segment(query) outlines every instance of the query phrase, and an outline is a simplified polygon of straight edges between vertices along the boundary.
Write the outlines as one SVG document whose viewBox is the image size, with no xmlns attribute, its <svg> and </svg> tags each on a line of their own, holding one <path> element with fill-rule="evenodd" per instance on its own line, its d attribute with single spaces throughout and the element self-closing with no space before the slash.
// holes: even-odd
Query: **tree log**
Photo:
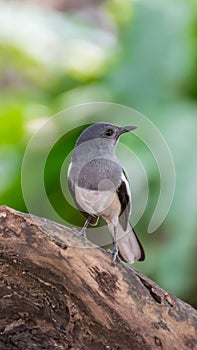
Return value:
<svg viewBox="0 0 197 350">
<path fill-rule="evenodd" d="M 12 350 L 16 349 L 25 350 L 64 350 L 68 349 L 77 350 L 111 350 L 145 350 L 159 349 L 174 350 L 197 349 L 197 312 L 192 307 L 166 292 L 149 279 L 122 262 L 112 263 L 112 257 L 110 253 L 77 236 L 75 231 L 49 220 L 18 212 L 5 206 L 0 206 L 0 350 Z"/>
</svg>

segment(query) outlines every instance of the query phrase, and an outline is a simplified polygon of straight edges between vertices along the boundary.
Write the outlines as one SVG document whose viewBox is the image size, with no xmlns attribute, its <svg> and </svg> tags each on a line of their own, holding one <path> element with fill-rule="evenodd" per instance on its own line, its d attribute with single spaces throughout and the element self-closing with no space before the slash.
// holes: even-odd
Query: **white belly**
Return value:
<svg viewBox="0 0 197 350">
<path fill-rule="evenodd" d="M 75 194 L 76 200 L 77 202 L 84 211 L 90 214 L 102 215 L 102 213 L 104 213 L 108 211 L 117 196 L 116 192 L 110 191 L 105 191 L 89 190 L 81 188 L 82 187 L 75 186 Z"/>
</svg>

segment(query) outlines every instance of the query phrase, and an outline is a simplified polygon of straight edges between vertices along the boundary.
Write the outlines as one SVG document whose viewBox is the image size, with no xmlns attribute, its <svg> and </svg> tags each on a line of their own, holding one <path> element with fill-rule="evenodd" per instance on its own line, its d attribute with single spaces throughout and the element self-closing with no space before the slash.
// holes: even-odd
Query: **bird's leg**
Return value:
<svg viewBox="0 0 197 350">
<path fill-rule="evenodd" d="M 117 237 L 117 227 L 118 226 L 114 225 L 114 246 L 112 254 L 113 254 L 113 262 L 116 262 L 114 261 L 119 260 L 118 254 L 118 250 Z"/>
<path fill-rule="evenodd" d="M 82 228 L 79 233 L 80 236 L 84 236 L 82 237 L 86 239 L 87 238 L 86 235 L 86 230 L 89 224 L 90 219 L 88 218 L 90 217 L 88 217 L 85 222 L 83 227 Z"/>
</svg>

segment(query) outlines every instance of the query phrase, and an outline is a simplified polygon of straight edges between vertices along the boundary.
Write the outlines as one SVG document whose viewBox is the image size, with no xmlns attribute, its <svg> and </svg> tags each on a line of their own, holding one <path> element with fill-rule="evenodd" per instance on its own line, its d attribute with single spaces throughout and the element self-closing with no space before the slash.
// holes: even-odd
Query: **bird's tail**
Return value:
<svg viewBox="0 0 197 350">
<path fill-rule="evenodd" d="M 123 230 L 119 223 L 117 226 L 117 239 L 119 254 L 123 261 L 127 262 L 128 263 L 133 263 L 138 260 L 138 261 L 142 261 L 145 259 L 145 255 L 144 250 L 138 238 L 137 237 L 135 232 L 129 223 L 128 226 L 127 231 L 123 231 Z M 112 225 L 109 225 L 110 231 L 112 234 L 114 237 Z"/>
</svg>

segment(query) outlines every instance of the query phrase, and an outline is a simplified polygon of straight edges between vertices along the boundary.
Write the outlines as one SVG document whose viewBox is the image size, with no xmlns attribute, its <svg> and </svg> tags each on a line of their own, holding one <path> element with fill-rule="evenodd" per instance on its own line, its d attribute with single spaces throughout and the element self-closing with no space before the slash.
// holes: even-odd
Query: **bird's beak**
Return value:
<svg viewBox="0 0 197 350">
<path fill-rule="evenodd" d="M 119 135 L 123 135 L 122 134 L 133 130 L 137 128 L 137 126 L 123 126 L 125 127 L 120 127 L 119 130 Z"/>
</svg>

